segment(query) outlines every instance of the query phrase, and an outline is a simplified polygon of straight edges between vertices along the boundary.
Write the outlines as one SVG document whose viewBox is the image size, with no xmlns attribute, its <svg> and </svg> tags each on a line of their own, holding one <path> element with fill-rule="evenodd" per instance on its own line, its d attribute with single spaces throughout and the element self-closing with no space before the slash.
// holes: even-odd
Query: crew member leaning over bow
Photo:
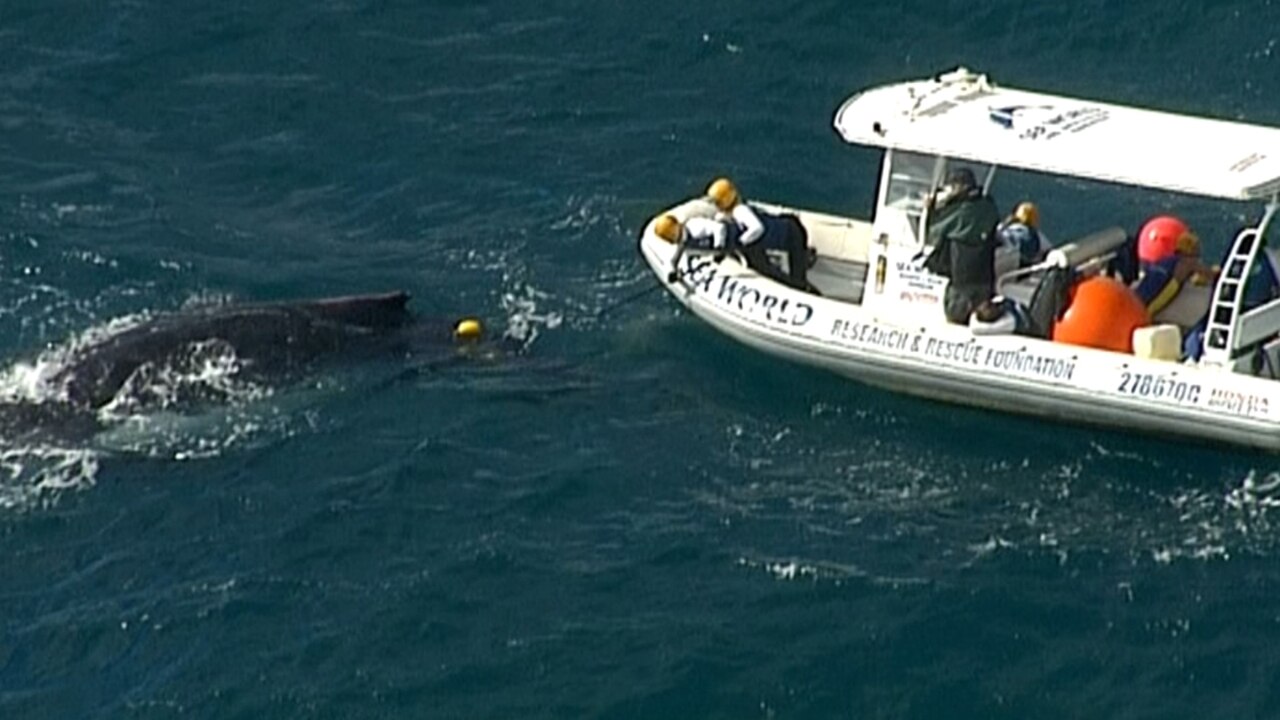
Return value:
<svg viewBox="0 0 1280 720">
<path fill-rule="evenodd" d="M 795 288 L 812 292 L 817 292 L 807 281 L 809 259 L 807 233 L 797 217 L 790 214 L 776 216 L 757 211 L 741 200 L 739 192 L 731 180 L 720 178 L 710 184 L 706 192 L 708 199 L 718 208 L 717 219 L 724 221 L 730 234 L 729 246 L 741 252 L 749 267 L 760 273 Z M 768 250 L 784 250 L 788 259 L 788 271 L 785 275 L 768 257 Z"/>
<path fill-rule="evenodd" d="M 722 252 L 727 249 L 729 228 L 725 222 L 713 218 L 693 217 L 682 223 L 672 214 L 663 214 L 654 221 L 653 230 L 658 237 L 676 246 L 676 251 L 672 258 L 667 280 L 673 283 L 677 280 L 679 273 L 679 261 L 687 248 Z"/>
</svg>

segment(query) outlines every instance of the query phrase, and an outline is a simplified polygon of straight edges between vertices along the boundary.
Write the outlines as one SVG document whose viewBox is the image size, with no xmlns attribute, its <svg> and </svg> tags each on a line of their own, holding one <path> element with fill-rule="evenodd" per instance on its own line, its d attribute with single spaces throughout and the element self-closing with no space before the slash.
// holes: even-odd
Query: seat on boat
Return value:
<svg viewBox="0 0 1280 720">
<path fill-rule="evenodd" d="M 1048 252 L 1045 263 L 1061 268 L 1068 268 L 1082 272 L 1087 271 L 1108 261 L 1123 247 L 1128 240 L 1127 232 L 1122 227 L 1114 226 L 1090 234 L 1078 240 L 1058 246 Z"/>
<path fill-rule="evenodd" d="M 998 275 L 997 290 L 999 294 L 1029 306 L 1033 305 L 1036 291 L 1049 280 L 1050 271 L 1054 269 L 1064 271 L 1063 275 L 1087 274 L 1099 271 L 1119 253 L 1128 241 L 1128 236 L 1122 227 L 1112 226 L 1085 236 L 1077 240 L 1057 246 L 1047 253 L 1045 260 L 1032 266 L 1011 269 Z"/>
</svg>

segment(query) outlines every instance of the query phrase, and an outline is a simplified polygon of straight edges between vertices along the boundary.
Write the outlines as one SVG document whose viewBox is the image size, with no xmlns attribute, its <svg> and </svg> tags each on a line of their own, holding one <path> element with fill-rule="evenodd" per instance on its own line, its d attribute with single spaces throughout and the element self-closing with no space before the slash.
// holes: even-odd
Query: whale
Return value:
<svg viewBox="0 0 1280 720">
<path fill-rule="evenodd" d="M 115 398 L 128 379 L 144 365 L 165 365 L 179 362 L 199 344 L 218 343 L 234 352 L 239 374 L 248 379 L 285 378 L 305 371 L 324 361 L 359 353 L 392 350 L 415 319 L 407 307 L 409 294 L 399 291 L 389 293 L 266 303 L 216 305 L 160 315 L 74 350 L 48 382 L 61 389 L 66 400 L 78 407 L 98 408 Z M 437 331 L 435 339 L 442 345 L 452 342 L 447 333 Z"/>
<path fill-rule="evenodd" d="M 418 316 L 409 310 L 409 292 L 393 292 L 256 303 L 226 303 L 157 314 L 133 325 L 71 348 L 58 361 L 44 382 L 52 390 L 49 400 L 0 403 L 0 435 L 13 438 L 50 428 L 83 436 L 98 426 L 94 413 L 131 391 L 130 383 L 151 368 L 182 368 L 203 350 L 212 348 L 235 362 L 230 374 L 243 381 L 286 383 L 294 381 L 331 363 L 380 357 L 395 357 L 439 365 L 488 343 L 476 335 L 480 321 Z"/>
</svg>

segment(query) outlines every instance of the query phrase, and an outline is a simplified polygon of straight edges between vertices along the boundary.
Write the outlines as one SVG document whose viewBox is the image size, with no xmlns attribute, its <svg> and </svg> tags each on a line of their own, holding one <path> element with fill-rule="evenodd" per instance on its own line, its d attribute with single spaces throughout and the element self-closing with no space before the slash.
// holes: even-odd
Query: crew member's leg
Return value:
<svg viewBox="0 0 1280 720">
<path fill-rule="evenodd" d="M 944 296 L 944 312 L 949 322 L 957 324 L 968 324 L 970 315 L 976 307 L 989 298 L 990 293 L 983 288 L 966 288 L 952 283 L 947 286 Z"/>
<path fill-rule="evenodd" d="M 807 233 L 797 217 L 789 215 L 784 217 L 786 232 L 786 250 L 788 258 L 788 267 L 791 283 L 795 287 L 802 289 L 808 289 L 807 274 L 809 259 Z"/>
<path fill-rule="evenodd" d="M 750 268 L 765 276 L 789 285 L 789 278 L 781 272 L 779 268 L 772 263 L 762 242 L 758 241 L 740 248 L 741 253 Z"/>
</svg>

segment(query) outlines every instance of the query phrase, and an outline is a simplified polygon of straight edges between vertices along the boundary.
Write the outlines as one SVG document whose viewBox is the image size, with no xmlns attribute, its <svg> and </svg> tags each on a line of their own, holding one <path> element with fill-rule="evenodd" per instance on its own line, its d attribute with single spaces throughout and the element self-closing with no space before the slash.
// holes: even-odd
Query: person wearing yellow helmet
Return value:
<svg viewBox="0 0 1280 720">
<path fill-rule="evenodd" d="M 740 197 L 738 190 L 732 181 L 727 178 L 722 177 L 716 179 L 708 186 L 706 194 L 721 212 L 729 212 L 739 203 Z"/>
<path fill-rule="evenodd" d="M 730 179 L 722 177 L 713 181 L 706 190 L 706 198 L 717 208 L 716 218 L 724 222 L 729 234 L 728 245 L 741 253 L 748 266 L 761 274 L 793 287 L 811 292 L 818 292 L 806 281 L 809 258 L 807 233 L 798 218 L 794 214 L 773 215 L 759 211 L 742 200 L 739 190 Z M 780 250 L 787 254 L 787 272 L 783 273 L 769 258 L 768 250 Z"/>
<path fill-rule="evenodd" d="M 1033 202 L 1025 201 L 1018 204 L 1010 215 L 997 226 L 996 236 L 1000 245 L 1017 251 L 1019 256 L 1019 267 L 1026 267 L 1041 261 L 1052 247 L 1039 228 L 1040 212 Z"/>
<path fill-rule="evenodd" d="M 736 242 L 744 248 L 752 245 L 764 235 L 765 227 L 756 211 L 749 205 L 741 201 L 741 196 L 735 184 L 727 178 L 722 177 L 714 180 L 707 188 L 706 196 L 718 210 L 717 218 L 723 221 L 734 223 L 737 227 Z"/>
<path fill-rule="evenodd" d="M 668 214 L 664 214 L 654 219 L 652 225 L 652 229 L 655 235 L 669 243 L 674 244 L 679 244 L 683 238 L 683 228 L 681 223 L 674 215 Z"/>
<path fill-rule="evenodd" d="M 443 318 L 432 318 L 423 320 L 423 329 L 431 331 L 429 335 L 421 333 L 419 349 L 421 363 L 418 367 L 424 369 L 442 369 L 458 363 L 481 362 L 495 362 L 524 354 L 534 335 L 527 326 L 523 328 L 513 325 L 500 335 L 492 335 L 482 320 L 475 316 L 462 316 L 455 320 Z M 443 341 L 437 330 L 447 330 L 448 341 Z"/>
<path fill-rule="evenodd" d="M 661 239 L 676 246 L 676 251 L 672 258 L 667 282 L 675 282 L 679 273 L 679 262 L 687 249 L 706 251 L 725 252 L 728 248 L 729 229 L 725 222 L 711 218 L 694 216 L 682 222 L 669 212 L 654 219 L 651 226 L 654 234 Z"/>
<path fill-rule="evenodd" d="M 678 246 L 677 259 L 686 247 L 708 250 L 723 250 L 727 248 L 728 238 L 728 229 L 723 221 L 704 217 L 692 217 L 683 222 L 670 213 L 657 217 L 652 224 L 653 234 L 667 242 Z"/>
<path fill-rule="evenodd" d="M 1018 204 L 1015 208 L 1012 214 L 1013 219 L 1030 227 L 1035 228 L 1039 228 L 1039 219 L 1040 215 L 1038 207 L 1033 203 L 1029 201 L 1025 201 Z"/>
</svg>

